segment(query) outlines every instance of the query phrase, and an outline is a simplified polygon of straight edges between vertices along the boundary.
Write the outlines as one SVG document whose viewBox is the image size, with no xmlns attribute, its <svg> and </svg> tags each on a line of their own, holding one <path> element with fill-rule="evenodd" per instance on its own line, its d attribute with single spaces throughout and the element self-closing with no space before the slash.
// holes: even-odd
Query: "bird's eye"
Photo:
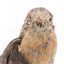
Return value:
<svg viewBox="0 0 64 64">
<path fill-rule="evenodd" d="M 49 20 L 51 23 L 52 19 L 52 18 L 50 18 Z"/>
</svg>

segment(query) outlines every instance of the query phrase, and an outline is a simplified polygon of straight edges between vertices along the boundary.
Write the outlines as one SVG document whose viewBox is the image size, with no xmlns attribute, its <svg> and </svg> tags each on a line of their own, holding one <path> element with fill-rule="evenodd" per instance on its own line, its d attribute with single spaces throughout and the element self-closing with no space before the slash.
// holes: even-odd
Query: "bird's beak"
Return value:
<svg viewBox="0 0 64 64">
<path fill-rule="evenodd" d="M 39 22 L 44 22 L 45 20 L 46 19 L 42 16 L 41 17 L 40 15 Z"/>
</svg>

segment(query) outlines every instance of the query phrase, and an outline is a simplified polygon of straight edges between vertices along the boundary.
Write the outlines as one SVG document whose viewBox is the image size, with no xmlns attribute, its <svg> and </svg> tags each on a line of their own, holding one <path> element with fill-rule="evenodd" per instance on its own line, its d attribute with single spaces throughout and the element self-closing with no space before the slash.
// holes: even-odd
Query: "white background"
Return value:
<svg viewBox="0 0 64 64">
<path fill-rule="evenodd" d="M 57 51 L 55 58 L 55 64 L 64 64 L 64 1 L 62 0 L 0 0 L 0 55 L 1 55 L 6 47 L 9 43 L 10 41 L 19 36 L 21 28 L 24 22 L 24 20 L 26 16 L 30 9 L 31 11 L 32 8 L 39 7 L 43 7 L 49 10 L 53 14 L 54 18 L 53 21 L 54 21 L 56 36 L 57 34 L 57 40 L 58 44 Z"/>
</svg>

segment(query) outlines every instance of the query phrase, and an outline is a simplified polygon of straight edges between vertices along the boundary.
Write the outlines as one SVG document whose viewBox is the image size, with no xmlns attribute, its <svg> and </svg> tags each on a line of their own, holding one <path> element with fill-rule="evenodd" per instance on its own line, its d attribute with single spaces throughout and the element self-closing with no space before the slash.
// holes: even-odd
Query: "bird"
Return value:
<svg viewBox="0 0 64 64">
<path fill-rule="evenodd" d="M 24 23 L 21 30 L 19 37 L 16 38 L 10 42 L 6 48 L 3 53 L 0 57 L 0 64 L 52 64 L 54 63 L 54 59 L 56 54 L 57 48 L 57 36 L 56 38 L 55 28 L 53 22 L 53 16 L 47 9 L 40 7 L 36 7 L 38 8 L 34 8 L 29 11 L 24 21 Z"/>
</svg>

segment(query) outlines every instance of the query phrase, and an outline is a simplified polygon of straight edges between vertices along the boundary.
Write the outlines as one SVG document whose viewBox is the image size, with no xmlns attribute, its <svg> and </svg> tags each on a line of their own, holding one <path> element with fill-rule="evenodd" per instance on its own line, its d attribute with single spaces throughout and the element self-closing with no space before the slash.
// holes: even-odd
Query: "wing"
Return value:
<svg viewBox="0 0 64 64">
<path fill-rule="evenodd" d="M 15 39 L 8 44 L 10 45 L 8 45 L 0 58 L 0 64 L 28 64 L 28 62 L 27 62 L 22 54 L 22 52 L 21 54 L 18 50 L 18 46 L 21 42 L 22 37 L 21 39 L 19 38 L 17 38 Z"/>
</svg>

